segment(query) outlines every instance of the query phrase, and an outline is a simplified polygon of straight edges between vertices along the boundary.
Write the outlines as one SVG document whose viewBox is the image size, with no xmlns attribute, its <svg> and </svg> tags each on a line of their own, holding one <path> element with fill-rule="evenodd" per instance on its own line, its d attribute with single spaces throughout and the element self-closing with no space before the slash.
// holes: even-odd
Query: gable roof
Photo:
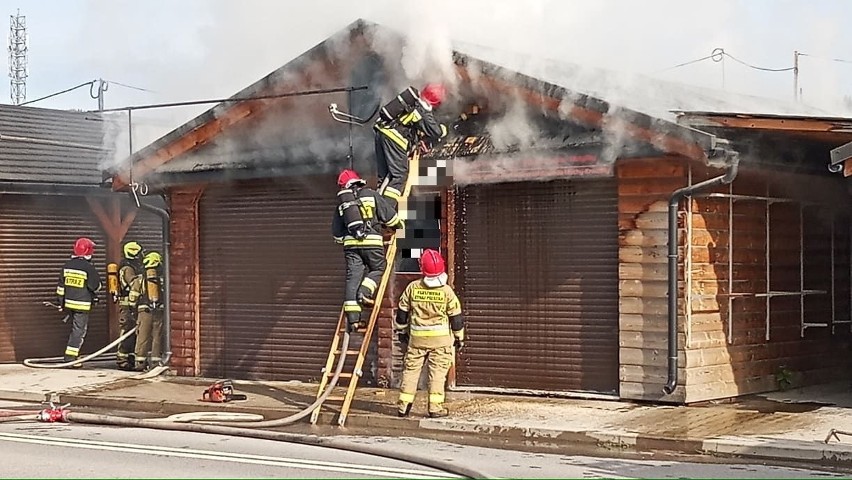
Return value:
<svg viewBox="0 0 852 480">
<path fill-rule="evenodd" d="M 0 182 L 5 182 L 72 185 L 97 187 L 102 181 L 100 165 L 111 153 L 103 139 L 108 129 L 100 114 L 7 105 L 0 105 Z"/>
<path fill-rule="evenodd" d="M 678 112 L 735 112 L 756 114 L 830 117 L 832 113 L 801 103 L 741 94 L 657 79 L 645 75 L 578 65 L 564 61 L 506 52 L 483 46 L 462 42 L 453 42 L 453 48 L 458 51 L 517 72 L 585 94 L 653 117 L 676 122 Z"/>
<path fill-rule="evenodd" d="M 600 128 L 611 119 L 616 119 L 628 136 L 662 148 L 666 152 L 683 154 L 692 158 L 703 158 L 716 147 L 716 136 L 676 123 L 674 116 L 655 111 L 651 114 L 574 90 L 556 77 L 550 82 L 547 75 L 529 75 L 520 70 L 502 66 L 456 50 L 453 59 L 457 72 L 473 67 L 479 69 L 476 73 L 466 72 L 467 80 L 488 84 L 490 88 L 502 93 L 517 94 L 517 87 L 524 89 L 520 94 L 529 103 L 563 116 L 567 110 L 568 117 Z M 152 171 L 165 172 L 173 174 L 247 167 L 258 162 L 258 157 L 271 158 L 267 153 L 254 151 L 244 159 L 232 163 L 223 152 L 215 152 L 215 137 L 268 107 L 260 102 L 248 100 L 240 102 L 228 102 L 217 105 L 157 140 L 131 156 L 129 162 L 138 178 Z M 286 84 L 297 76 L 300 69 L 307 69 L 319 59 L 331 64 L 339 64 L 347 61 L 339 46 L 353 38 L 353 33 L 367 31 L 374 35 L 381 36 L 384 43 L 404 44 L 402 37 L 384 27 L 361 20 L 357 20 L 317 46 L 231 97 L 237 99 L 269 94 L 278 91 L 293 91 L 315 86 L 308 81 L 306 85 Z M 130 176 L 125 164 L 124 170 L 114 177 L 114 189 L 124 188 Z M 207 158 L 200 160 L 186 153 L 206 151 Z M 399 37 L 396 42 L 387 42 L 388 37 Z M 319 159 L 327 165 L 331 159 Z M 340 158 L 340 152 L 335 150 L 334 155 Z"/>
</svg>

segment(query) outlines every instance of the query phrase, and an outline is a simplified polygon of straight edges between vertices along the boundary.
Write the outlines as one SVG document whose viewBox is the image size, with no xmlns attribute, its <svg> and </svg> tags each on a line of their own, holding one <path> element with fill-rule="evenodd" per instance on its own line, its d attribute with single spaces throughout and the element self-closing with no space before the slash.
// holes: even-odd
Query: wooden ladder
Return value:
<svg viewBox="0 0 852 480">
<path fill-rule="evenodd" d="M 325 400 L 342 402 L 338 422 L 341 427 L 345 424 L 359 380 L 363 374 L 362 368 L 369 348 L 371 339 L 384 298 L 387 286 L 392 276 L 397 250 L 397 239 L 395 234 L 391 239 L 386 250 L 386 267 L 376 291 L 368 323 L 365 329 L 360 347 L 356 350 L 350 345 L 345 351 L 341 351 L 343 337 L 346 331 L 346 319 L 343 309 L 341 310 L 334 335 L 319 385 L 317 393 L 317 399 L 321 397 L 334 373 L 335 364 L 340 355 L 346 356 L 357 355 L 354 366 L 351 371 L 344 370 L 341 374 L 338 382 L 339 386 L 346 388 L 346 393 L 342 396 L 331 395 Z M 402 200 L 407 198 L 418 174 L 419 156 L 418 150 L 409 159 L 409 175 L 398 205 L 402 205 Z M 323 403 L 313 410 L 311 417 L 311 423 L 316 425 Z M 341 384 L 345 379 L 349 384 Z"/>
</svg>

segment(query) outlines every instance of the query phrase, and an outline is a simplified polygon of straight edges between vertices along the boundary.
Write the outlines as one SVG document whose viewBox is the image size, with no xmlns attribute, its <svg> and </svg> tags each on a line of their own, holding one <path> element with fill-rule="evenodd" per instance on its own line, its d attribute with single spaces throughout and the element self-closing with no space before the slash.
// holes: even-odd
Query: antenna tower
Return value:
<svg viewBox="0 0 852 480">
<path fill-rule="evenodd" d="M 28 66 L 27 62 L 28 44 L 28 38 L 26 30 L 26 17 L 21 15 L 19 9 L 16 15 L 10 15 L 10 30 L 8 40 L 9 62 L 10 92 L 11 99 L 13 104 L 17 105 L 24 102 L 26 98 L 26 80 L 28 76 Z"/>
</svg>

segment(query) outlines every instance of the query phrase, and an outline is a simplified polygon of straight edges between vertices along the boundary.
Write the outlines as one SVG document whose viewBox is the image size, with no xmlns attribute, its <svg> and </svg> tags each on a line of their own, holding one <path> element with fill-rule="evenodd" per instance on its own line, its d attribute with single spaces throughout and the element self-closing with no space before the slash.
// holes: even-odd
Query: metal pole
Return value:
<svg viewBox="0 0 852 480">
<path fill-rule="evenodd" d="M 794 51 L 794 66 L 793 70 L 794 82 L 794 101 L 799 102 L 798 79 L 798 75 L 799 71 L 798 67 L 799 53 L 798 51 Z"/>
<path fill-rule="evenodd" d="M 729 344 L 733 343 L 733 317 L 732 313 L 733 305 L 733 256 L 734 252 L 733 247 L 733 211 L 734 205 L 732 183 L 729 184 L 728 213 L 728 294 L 728 300 L 727 304 L 728 310 L 728 340 Z"/>
</svg>

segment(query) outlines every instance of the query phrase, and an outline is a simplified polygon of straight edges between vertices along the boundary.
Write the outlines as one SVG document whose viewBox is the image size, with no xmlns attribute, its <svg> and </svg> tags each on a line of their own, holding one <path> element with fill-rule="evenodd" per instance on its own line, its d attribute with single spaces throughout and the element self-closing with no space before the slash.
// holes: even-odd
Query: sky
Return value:
<svg viewBox="0 0 852 480">
<path fill-rule="evenodd" d="M 0 13 L 26 15 L 29 40 L 28 101 L 101 77 L 112 82 L 105 96 L 105 108 L 134 105 L 228 97 L 291 60 L 360 17 L 408 33 L 423 42 L 445 44 L 451 39 L 506 51 L 632 73 L 704 87 L 789 101 L 793 100 L 793 72 L 767 72 L 740 65 L 730 58 L 718 63 L 710 59 L 677 68 L 670 67 L 708 56 L 716 47 L 753 66 L 775 69 L 793 67 L 793 51 L 801 51 L 799 80 L 803 102 L 827 110 L 852 114 L 852 106 L 844 111 L 843 97 L 852 95 L 852 37 L 842 29 L 852 16 L 852 2 L 841 0 L 718 0 L 708 1 L 628 0 L 469 0 L 417 2 L 313 0 L 309 2 L 282 0 L 38 0 L 0 0 Z M 203 105 L 134 113 L 134 121 L 139 123 L 137 149 L 207 109 Z M 85 88 L 32 104 L 48 108 L 95 110 L 98 104 Z M 8 77 L 0 85 L 0 102 L 10 104 Z M 141 92 L 118 83 L 150 90 Z"/>
</svg>

